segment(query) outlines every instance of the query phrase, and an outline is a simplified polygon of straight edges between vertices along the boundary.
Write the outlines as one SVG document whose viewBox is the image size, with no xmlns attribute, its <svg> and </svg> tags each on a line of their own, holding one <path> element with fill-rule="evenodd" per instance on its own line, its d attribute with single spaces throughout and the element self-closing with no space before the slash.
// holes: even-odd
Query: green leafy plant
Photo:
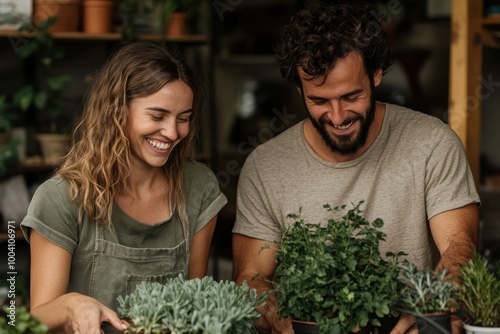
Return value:
<svg viewBox="0 0 500 334">
<path fill-rule="evenodd" d="M 186 280 L 181 276 L 169 280 L 166 284 L 146 282 L 140 283 L 132 294 L 118 298 L 120 315 L 131 320 L 132 325 L 127 332 L 157 334 L 164 333 L 195 334 L 199 333 L 212 334 L 254 333 L 253 322 L 260 316 L 256 309 L 264 303 L 264 297 L 258 297 L 255 289 L 250 289 L 246 283 L 241 286 L 229 281 L 222 281 L 218 282 L 209 276 L 199 279 Z"/>
<path fill-rule="evenodd" d="M 1 333 L 8 334 L 43 334 L 47 333 L 47 327 L 43 324 L 35 317 L 31 314 L 25 306 L 16 306 L 14 311 L 10 310 L 6 304 L 0 312 L 0 325 Z M 12 312 L 16 315 L 14 317 Z M 13 317 L 8 317 L 11 315 Z"/>
<path fill-rule="evenodd" d="M 19 54 L 21 58 L 26 59 L 33 56 L 36 59 L 40 69 L 39 78 L 41 79 L 38 85 L 31 83 L 24 86 L 15 93 L 13 100 L 14 104 L 20 107 L 21 111 L 26 111 L 31 108 L 44 112 L 47 112 L 50 120 L 50 128 L 51 132 L 59 132 L 58 126 L 61 126 L 57 122 L 63 111 L 63 88 L 70 82 L 70 77 L 66 75 L 57 74 L 54 68 L 55 63 L 64 57 L 64 52 L 61 47 L 57 47 L 52 36 L 47 29 L 55 23 L 56 17 L 51 17 L 36 26 L 26 26 L 21 29 L 30 32 L 34 31 L 35 35 L 19 46 Z"/>
<path fill-rule="evenodd" d="M 7 170 L 8 165 L 13 162 L 17 160 L 17 143 L 11 139 L 9 131 L 11 128 L 11 122 L 14 115 L 12 114 L 13 103 L 9 101 L 7 95 L 3 94 L 4 95 L 0 95 L 0 176 L 4 174 Z"/>
<path fill-rule="evenodd" d="M 461 283 L 457 293 L 457 298 L 461 304 L 462 308 L 468 316 L 467 323 L 474 326 L 485 327 L 500 327 L 500 279 L 498 275 L 500 274 L 500 262 L 496 264 L 496 273 L 489 270 L 487 260 L 476 251 L 468 262 L 459 266 L 459 279 Z"/>
<path fill-rule="evenodd" d="M 316 322 L 320 332 L 331 333 L 347 333 L 358 327 L 373 326 L 380 326 L 379 318 L 391 313 L 390 307 L 399 288 L 398 276 L 399 270 L 399 257 L 405 253 L 388 253 L 384 259 L 381 255 L 379 249 L 380 242 L 384 241 L 386 235 L 380 230 L 384 223 L 382 219 L 376 219 L 371 223 L 361 216 L 361 202 L 351 209 L 339 220 L 331 218 L 324 224 L 306 223 L 301 217 L 301 212 L 287 216 L 295 220 L 293 224 L 284 230 L 276 257 L 277 265 L 274 290 L 277 295 L 277 310 L 282 318 L 290 317 L 297 320 Z M 329 205 L 323 205 L 326 210 L 334 213 L 345 209 L 345 205 L 333 208 Z"/>
</svg>

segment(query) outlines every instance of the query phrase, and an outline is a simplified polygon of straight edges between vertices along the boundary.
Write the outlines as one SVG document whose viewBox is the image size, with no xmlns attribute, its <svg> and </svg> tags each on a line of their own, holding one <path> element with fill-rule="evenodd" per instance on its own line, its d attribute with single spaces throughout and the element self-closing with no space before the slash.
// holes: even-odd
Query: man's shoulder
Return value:
<svg viewBox="0 0 500 334">
<path fill-rule="evenodd" d="M 389 126 L 392 132 L 398 131 L 402 133 L 410 135 L 415 134 L 421 138 L 432 137 L 438 132 L 450 130 L 449 125 L 439 118 L 435 116 L 426 114 L 412 109 L 392 104 L 386 104 L 386 112 L 388 115 Z"/>
<path fill-rule="evenodd" d="M 277 155 L 275 154 L 282 152 L 286 152 L 290 148 L 296 147 L 301 140 L 302 136 L 301 128 L 303 123 L 303 120 L 280 133 L 274 137 L 258 146 L 252 151 L 251 155 L 255 154 L 262 155 L 272 154 Z"/>
<path fill-rule="evenodd" d="M 422 112 L 418 111 L 405 107 L 393 104 L 385 103 L 386 109 L 390 116 L 390 120 L 394 122 L 398 122 L 403 123 L 414 125 L 429 126 L 437 127 L 448 126 L 445 122 L 439 118 L 435 116 L 426 114 Z"/>
</svg>

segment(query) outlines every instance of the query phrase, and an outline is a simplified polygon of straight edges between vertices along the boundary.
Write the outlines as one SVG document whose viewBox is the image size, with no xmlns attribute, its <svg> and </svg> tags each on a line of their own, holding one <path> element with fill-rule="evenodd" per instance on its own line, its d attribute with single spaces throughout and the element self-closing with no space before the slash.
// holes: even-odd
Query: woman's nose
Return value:
<svg viewBox="0 0 500 334">
<path fill-rule="evenodd" d="M 178 136 L 177 123 L 174 121 L 168 120 L 163 123 L 162 128 L 160 132 L 161 135 L 169 139 L 170 140 L 176 140 Z"/>
</svg>

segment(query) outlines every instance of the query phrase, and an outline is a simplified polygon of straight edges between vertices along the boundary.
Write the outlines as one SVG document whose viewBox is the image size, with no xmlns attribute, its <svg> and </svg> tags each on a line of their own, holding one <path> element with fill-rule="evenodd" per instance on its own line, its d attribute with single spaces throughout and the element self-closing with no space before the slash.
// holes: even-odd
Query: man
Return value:
<svg viewBox="0 0 500 334">
<path fill-rule="evenodd" d="M 363 210 L 366 219 L 383 218 L 386 241 L 382 246 L 381 253 L 403 251 L 419 268 L 448 268 L 456 271 L 456 264 L 465 262 L 477 246 L 478 234 L 478 196 L 462 145 L 453 131 L 439 119 L 400 107 L 375 101 L 375 90 L 391 63 L 387 37 L 372 7 L 357 5 L 338 5 L 303 10 L 295 16 L 284 30 L 276 49 L 282 76 L 296 86 L 303 99 L 310 117 L 254 150 L 245 163 L 240 176 L 238 189 L 236 222 L 233 232 L 234 278 L 239 283 L 245 280 L 260 292 L 269 290 L 276 265 L 274 251 L 259 252 L 264 245 L 280 242 L 282 228 L 293 221 L 286 218 L 289 213 L 296 213 L 302 206 L 301 217 L 308 222 L 326 221 L 322 204 L 338 205 L 356 203 L 364 199 Z M 257 326 L 262 333 L 293 333 L 289 319 L 280 319 L 274 308 L 274 299 L 271 294 Z M 416 332 L 413 318 L 403 315 L 391 333 Z M 253 279 L 258 272 L 262 279 Z M 453 332 L 460 332 L 457 325 Z"/>
</svg>

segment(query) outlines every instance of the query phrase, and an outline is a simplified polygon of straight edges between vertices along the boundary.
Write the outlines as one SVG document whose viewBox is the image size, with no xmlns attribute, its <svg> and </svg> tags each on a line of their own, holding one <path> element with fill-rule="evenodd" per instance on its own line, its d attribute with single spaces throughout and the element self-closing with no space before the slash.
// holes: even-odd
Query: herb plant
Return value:
<svg viewBox="0 0 500 334">
<path fill-rule="evenodd" d="M 398 258 L 405 253 L 387 253 L 385 260 L 380 254 L 379 245 L 387 236 L 380 230 L 384 223 L 382 219 L 376 219 L 371 223 L 361 216 L 361 202 L 351 209 L 339 220 L 331 218 L 324 224 L 306 223 L 301 217 L 300 213 L 287 215 L 295 221 L 291 226 L 285 229 L 276 255 L 277 267 L 275 274 L 275 291 L 277 295 L 277 310 L 282 318 L 290 317 L 297 320 L 316 322 L 320 332 L 345 334 L 356 328 L 361 328 L 368 325 L 380 326 L 379 318 L 391 313 L 390 307 L 394 300 L 399 287 L 398 278 L 399 267 Z M 333 208 L 327 204 L 323 208 L 333 213 L 345 209 L 345 205 Z"/>
<path fill-rule="evenodd" d="M 486 327 L 500 327 L 500 276 L 500 262 L 496 265 L 497 273 L 493 272 L 489 269 L 486 259 L 476 251 L 467 263 L 460 265 L 459 277 L 461 284 L 456 296 L 462 305 L 463 310 L 467 313 L 468 317 L 467 323 L 473 326 Z"/>
<path fill-rule="evenodd" d="M 146 282 L 140 283 L 132 294 L 118 298 L 120 315 L 131 320 L 132 325 L 126 332 L 154 334 L 172 333 L 183 334 L 212 334 L 255 333 L 253 322 L 260 316 L 256 309 L 263 304 L 263 297 L 257 297 L 256 289 L 250 289 L 246 283 L 241 286 L 229 281 L 222 281 L 218 282 L 209 276 L 199 279 L 186 280 L 181 276 L 169 280 L 166 284 Z"/>
<path fill-rule="evenodd" d="M 405 260 L 401 266 L 401 270 L 399 278 L 403 284 L 400 294 L 400 306 L 422 315 L 448 311 L 455 306 L 455 302 L 454 295 L 457 290 L 457 286 L 449 276 L 449 272 L 445 269 L 437 271 L 426 269 L 419 269 L 412 263 Z"/>
</svg>

